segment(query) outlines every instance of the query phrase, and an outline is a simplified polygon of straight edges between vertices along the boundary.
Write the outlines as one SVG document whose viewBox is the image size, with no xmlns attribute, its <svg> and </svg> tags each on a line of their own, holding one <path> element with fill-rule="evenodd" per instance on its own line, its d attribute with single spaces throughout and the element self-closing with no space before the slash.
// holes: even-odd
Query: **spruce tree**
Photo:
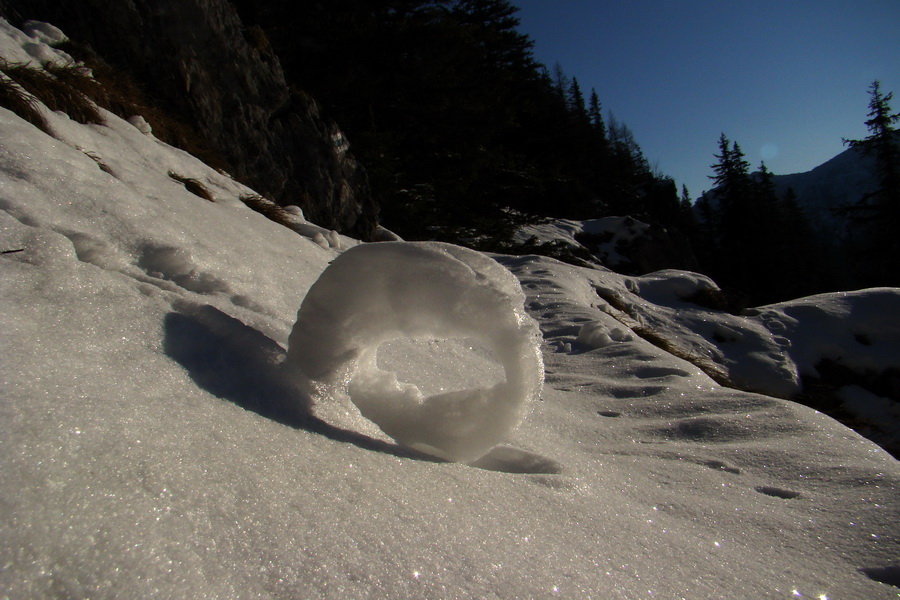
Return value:
<svg viewBox="0 0 900 600">
<path fill-rule="evenodd" d="M 555 62 L 553 77 L 554 86 L 560 98 L 567 104 L 568 102 L 568 95 L 571 85 L 571 79 L 566 74 L 562 66 L 559 62 Z"/>
<path fill-rule="evenodd" d="M 571 112 L 581 119 L 587 120 L 587 114 L 585 104 L 584 97 L 577 79 L 573 77 L 568 92 L 568 104 L 570 112 Z"/>
<path fill-rule="evenodd" d="M 691 211 L 693 206 L 693 201 L 689 191 L 685 184 L 682 184 L 681 194 L 680 199 L 680 207 L 682 211 Z"/>
<path fill-rule="evenodd" d="M 719 139 L 719 154 L 713 155 L 718 161 L 711 166 L 715 175 L 710 176 L 716 188 L 716 196 L 719 200 L 720 205 L 726 205 L 745 199 L 741 196 L 746 194 L 749 181 L 749 163 L 744 159 L 744 155 L 736 141 L 731 143 L 723 132 Z"/>
<path fill-rule="evenodd" d="M 676 223 L 677 227 L 691 240 L 697 240 L 699 233 L 694 204 L 689 191 L 686 185 L 682 184 L 681 193 L 678 204 L 678 217 Z"/>
<path fill-rule="evenodd" d="M 589 101 L 588 114 L 591 125 L 598 137 L 605 141 L 607 137 L 606 125 L 603 119 L 601 106 L 598 95 L 595 89 L 592 89 Z"/>
<path fill-rule="evenodd" d="M 890 104 L 894 93 L 882 94 L 879 81 L 875 80 L 870 87 L 869 118 L 865 123 L 870 134 L 862 140 L 843 140 L 852 148 L 857 148 L 873 158 L 878 181 L 875 191 L 864 195 L 856 204 L 843 207 L 839 212 L 847 216 L 861 239 L 859 254 L 860 263 L 857 272 L 864 274 L 859 283 L 865 285 L 900 285 L 900 224 L 900 143 L 895 125 L 900 121 L 900 113 L 893 113 Z"/>
<path fill-rule="evenodd" d="M 715 205 L 707 207 L 712 211 L 711 221 L 707 225 L 712 230 L 715 255 L 711 256 L 710 270 L 716 279 L 727 286 L 739 289 L 744 294 L 752 297 L 752 289 L 758 278 L 755 274 L 757 256 L 754 226 L 756 220 L 755 207 L 749 174 L 749 165 L 736 141 L 731 143 L 723 132 L 718 141 L 719 153 L 714 155 L 717 160 L 711 167 L 714 173 L 710 178 L 716 186 L 710 194 Z"/>
</svg>

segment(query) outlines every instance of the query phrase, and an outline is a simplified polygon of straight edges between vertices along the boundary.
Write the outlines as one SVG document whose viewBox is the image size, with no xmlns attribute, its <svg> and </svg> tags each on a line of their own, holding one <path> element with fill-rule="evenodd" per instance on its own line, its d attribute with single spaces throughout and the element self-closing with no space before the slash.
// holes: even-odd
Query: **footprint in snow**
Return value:
<svg viewBox="0 0 900 600">
<path fill-rule="evenodd" d="M 685 370 L 677 368 L 658 366 L 646 366 L 635 370 L 634 375 L 640 379 L 655 379 L 673 376 L 678 377 L 690 377 L 691 373 Z"/>
<path fill-rule="evenodd" d="M 871 579 L 878 582 L 900 588 L 900 562 L 886 567 L 879 567 L 861 568 L 858 570 Z"/>
<path fill-rule="evenodd" d="M 801 494 L 798 492 L 782 488 L 771 486 L 758 486 L 753 489 L 759 493 L 773 497 L 784 499 L 793 499 L 798 498 Z"/>
<path fill-rule="evenodd" d="M 476 461 L 469 463 L 470 466 L 485 470 L 509 473 L 541 475 L 561 474 L 563 470 L 561 464 L 554 460 L 535 453 L 507 446 L 502 445 L 494 448 Z"/>
</svg>

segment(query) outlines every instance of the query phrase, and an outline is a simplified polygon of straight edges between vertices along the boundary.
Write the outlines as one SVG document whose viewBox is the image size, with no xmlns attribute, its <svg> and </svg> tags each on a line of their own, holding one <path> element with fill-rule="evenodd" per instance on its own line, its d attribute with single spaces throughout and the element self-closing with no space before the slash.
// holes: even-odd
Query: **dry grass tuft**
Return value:
<svg viewBox="0 0 900 600">
<path fill-rule="evenodd" d="M 102 106 L 106 103 L 106 95 L 102 86 L 92 77 L 91 72 L 86 66 L 76 63 L 59 64 L 47 61 L 43 66 L 44 70 L 54 77 L 58 81 L 66 85 Z"/>
<path fill-rule="evenodd" d="M 46 120 L 37 107 L 35 98 L 11 79 L 7 77 L 0 77 L 0 106 L 10 110 L 23 119 L 34 125 L 46 133 L 51 134 L 50 128 Z"/>
<path fill-rule="evenodd" d="M 62 65 L 47 62 L 42 68 L 10 63 L 0 60 L 0 71 L 17 83 L 18 87 L 4 78 L 0 78 L 0 106 L 7 108 L 52 136 L 49 125 L 35 105 L 36 100 L 42 102 L 51 110 L 64 112 L 77 122 L 103 124 L 104 120 L 98 106 L 124 119 L 137 115 L 142 116 L 151 124 L 155 138 L 186 151 L 213 167 L 229 172 L 235 171 L 223 154 L 212 149 L 208 141 L 189 123 L 190 115 L 179 113 L 155 100 L 125 71 L 112 67 L 86 45 L 68 41 L 55 46 L 77 58 L 79 62 Z"/>
<path fill-rule="evenodd" d="M 279 224 L 292 229 L 292 221 L 288 212 L 270 200 L 257 194 L 243 195 L 238 198 L 248 207 L 273 221 Z"/>
<path fill-rule="evenodd" d="M 103 124 L 104 120 L 97 107 L 87 96 L 76 88 L 43 69 L 21 64 L 12 64 L 0 61 L 0 70 L 53 111 L 61 111 L 77 122 L 84 124 Z M 90 80 L 90 76 L 84 71 L 72 66 L 59 69 L 67 69 L 65 77 L 73 81 L 79 78 Z M 89 85 L 83 81 L 78 86 L 85 87 Z"/>
<path fill-rule="evenodd" d="M 643 325 L 639 325 L 631 328 L 635 334 L 657 347 L 676 357 L 689 362 L 699 368 L 718 384 L 728 388 L 741 389 L 730 377 L 726 369 L 712 361 L 707 357 L 690 352 L 679 346 L 658 332 Z"/>
<path fill-rule="evenodd" d="M 191 178 L 180 175 L 170 170 L 167 175 L 172 179 L 182 184 L 190 192 L 195 195 L 211 202 L 216 202 L 212 194 L 205 184 L 196 179 Z"/>
<path fill-rule="evenodd" d="M 117 177 L 113 170 L 106 164 L 102 160 L 98 155 L 92 152 L 79 148 L 79 150 L 89 158 L 94 161 L 101 170 L 113 176 L 113 177 Z"/>
<path fill-rule="evenodd" d="M 271 44 L 265 31 L 258 25 L 252 25 L 243 30 L 243 34 L 245 41 L 261 55 L 271 53 L 272 51 Z"/>
<path fill-rule="evenodd" d="M 702 307 L 725 312 L 735 315 L 741 315 L 743 310 L 747 308 L 747 298 L 735 291 L 713 288 L 700 290 L 687 297 L 682 299 L 686 301 Z"/>
</svg>

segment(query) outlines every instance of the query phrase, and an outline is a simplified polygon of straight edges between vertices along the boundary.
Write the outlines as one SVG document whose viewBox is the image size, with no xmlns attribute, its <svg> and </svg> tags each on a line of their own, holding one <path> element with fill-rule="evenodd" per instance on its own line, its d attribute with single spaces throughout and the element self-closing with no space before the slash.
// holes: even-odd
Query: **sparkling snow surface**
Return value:
<svg viewBox="0 0 900 600">
<path fill-rule="evenodd" d="M 45 110 L 57 140 L 0 108 L 0 597 L 22 598 L 896 598 L 898 591 L 898 460 L 823 414 L 772 396 L 724 389 L 692 365 L 629 333 L 628 319 L 665 330 L 696 351 L 748 357 L 765 385 L 787 390 L 845 328 L 841 306 L 864 306 L 868 347 L 845 346 L 846 359 L 889 365 L 896 332 L 898 290 L 879 290 L 786 303 L 747 318 L 691 309 L 682 299 L 685 290 L 710 284 L 701 276 L 673 271 L 635 279 L 536 257 L 495 257 L 523 284 L 526 311 L 540 324 L 546 378 L 540 399 L 505 442 L 471 465 L 439 461 L 406 450 L 363 422 L 316 412 L 329 398 L 304 398 L 284 361 L 289 337 L 306 293 L 339 253 L 330 245 L 267 220 L 237 200 L 250 190 L 109 114 L 105 126 L 83 126 Z M 376 364 L 431 395 L 455 383 L 452 366 L 487 388 L 505 380 L 503 350 L 480 334 L 442 346 L 423 339 L 380 346 Z M 216 202 L 196 197 L 166 175 L 170 170 L 206 183 Z M 41 43 L 38 38 L 0 36 L 0 49 Z M 865 395 L 850 389 L 848 401 L 865 404 Z M 627 316 L 600 295 L 632 308 Z M 777 360 L 780 347 L 797 352 Z"/>
</svg>

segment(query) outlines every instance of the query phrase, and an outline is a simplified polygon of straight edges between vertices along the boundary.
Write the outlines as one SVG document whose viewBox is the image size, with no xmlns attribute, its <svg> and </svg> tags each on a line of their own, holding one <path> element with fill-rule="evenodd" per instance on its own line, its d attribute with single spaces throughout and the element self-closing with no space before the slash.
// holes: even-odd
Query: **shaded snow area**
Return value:
<svg viewBox="0 0 900 600">
<path fill-rule="evenodd" d="M 0 544 L 0 596 L 12 598 L 895 598 L 898 593 L 898 462 L 876 445 L 825 415 L 775 396 L 790 394 L 823 356 L 859 369 L 886 369 L 897 359 L 897 289 L 818 297 L 764 308 L 750 317 L 729 316 L 686 300 L 715 285 L 703 276 L 673 270 L 634 278 L 537 257 L 488 256 L 441 244 L 322 242 L 253 213 L 239 198 L 252 191 L 107 112 L 105 125 L 80 125 L 43 108 L 55 138 L 0 108 Z M 677 353 L 706 360 L 711 371 L 755 385 L 761 394 L 726 389 Z M 880 414 L 891 409 L 864 388 L 842 390 L 848 405 Z M 167 175 L 170 170 L 204 183 L 215 201 L 198 197 Z M 44 43 L 6 30 L 0 49 Z M 646 341 L 648 330 L 666 334 L 668 351 Z"/>
<path fill-rule="evenodd" d="M 538 244 L 559 243 L 584 252 L 585 255 L 593 255 L 605 265 L 613 268 L 629 263 L 629 259 L 621 254 L 622 249 L 648 233 L 651 226 L 631 217 L 610 217 L 581 221 L 565 219 L 554 219 L 546 223 L 522 226 L 514 235 L 515 241 L 519 243 L 533 242 Z"/>
</svg>

